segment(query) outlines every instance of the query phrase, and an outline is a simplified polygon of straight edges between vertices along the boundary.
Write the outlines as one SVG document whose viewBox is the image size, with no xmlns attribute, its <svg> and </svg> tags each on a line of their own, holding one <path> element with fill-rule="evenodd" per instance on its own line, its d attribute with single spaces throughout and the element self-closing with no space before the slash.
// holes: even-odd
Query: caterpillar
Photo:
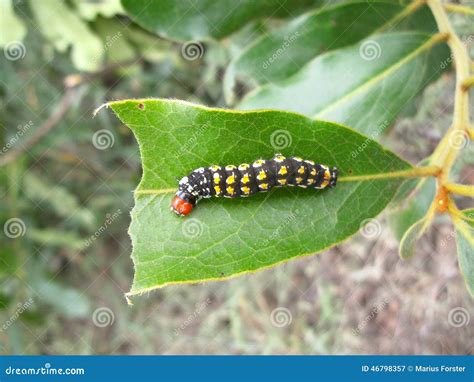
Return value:
<svg viewBox="0 0 474 382">
<path fill-rule="evenodd" d="M 244 163 L 238 166 L 230 165 L 223 167 L 215 165 L 208 167 L 201 167 L 195 170 L 180 180 L 178 189 L 172 201 L 171 210 L 181 216 L 189 215 L 201 198 L 220 197 L 234 198 L 250 196 L 258 192 L 266 192 L 274 187 L 289 186 L 296 186 L 307 188 L 323 189 L 327 187 L 334 187 L 337 181 L 338 171 L 336 167 L 330 168 L 324 165 L 297 157 L 286 158 L 281 154 L 276 154 L 271 160 L 257 159 L 252 164 Z"/>
</svg>

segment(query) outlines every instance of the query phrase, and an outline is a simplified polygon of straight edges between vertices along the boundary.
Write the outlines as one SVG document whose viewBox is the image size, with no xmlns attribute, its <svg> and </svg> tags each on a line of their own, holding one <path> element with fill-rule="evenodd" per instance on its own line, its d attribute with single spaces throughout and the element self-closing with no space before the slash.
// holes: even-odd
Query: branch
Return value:
<svg viewBox="0 0 474 382">
<path fill-rule="evenodd" d="M 60 122 L 68 111 L 74 99 L 75 93 L 72 89 L 68 89 L 63 96 L 55 110 L 44 123 L 44 124 L 34 131 L 32 135 L 28 137 L 25 143 L 21 146 L 16 147 L 10 150 L 0 157 L 0 167 L 4 166 L 18 158 L 22 154 L 27 151 L 43 138 L 46 135 Z"/>
<path fill-rule="evenodd" d="M 467 129 L 469 125 L 469 94 L 464 88 L 463 83 L 469 78 L 470 72 L 470 59 L 464 46 L 452 27 L 443 7 L 439 0 L 428 0 L 428 4 L 436 20 L 440 32 L 447 33 L 449 37 L 447 41 L 454 57 L 456 73 L 456 84 L 453 122 L 453 124 L 438 146 L 433 154 L 431 163 L 442 168 L 442 172 L 440 176 L 441 184 L 447 180 L 451 168 L 457 156 L 460 149 L 460 145 L 453 145 L 449 143 L 454 140 L 459 131 Z"/>
<path fill-rule="evenodd" d="M 444 185 L 446 189 L 450 192 L 455 194 L 460 195 L 471 197 L 474 197 L 474 186 L 470 185 L 457 184 L 451 183 L 449 183 Z"/>
<path fill-rule="evenodd" d="M 455 4 L 451 4 L 447 3 L 449 4 L 444 4 L 444 8 L 449 12 L 456 13 L 460 13 L 468 15 L 474 15 L 474 9 L 460 5 Z"/>
</svg>

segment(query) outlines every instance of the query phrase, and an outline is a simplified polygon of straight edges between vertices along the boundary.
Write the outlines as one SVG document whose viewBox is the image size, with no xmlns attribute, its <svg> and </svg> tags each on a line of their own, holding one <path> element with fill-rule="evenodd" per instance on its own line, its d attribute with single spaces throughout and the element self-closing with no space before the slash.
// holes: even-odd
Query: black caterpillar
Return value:
<svg viewBox="0 0 474 382">
<path fill-rule="evenodd" d="M 324 165 L 297 157 L 287 158 L 280 154 L 276 154 L 272 159 L 268 160 L 259 159 L 250 164 L 244 163 L 238 166 L 230 165 L 223 167 L 215 165 L 206 168 L 202 167 L 195 170 L 180 180 L 178 190 L 172 202 L 171 210 L 182 216 L 188 215 L 201 198 L 218 197 L 234 198 L 239 197 L 247 197 L 258 192 L 266 192 L 274 187 L 287 186 L 296 186 L 307 188 L 321 189 L 336 186 L 338 171 L 336 167 L 330 168 Z"/>
</svg>

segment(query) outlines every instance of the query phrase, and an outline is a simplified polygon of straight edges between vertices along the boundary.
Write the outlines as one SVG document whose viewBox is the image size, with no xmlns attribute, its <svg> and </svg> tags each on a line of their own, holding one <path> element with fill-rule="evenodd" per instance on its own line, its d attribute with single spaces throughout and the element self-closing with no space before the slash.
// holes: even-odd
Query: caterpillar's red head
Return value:
<svg viewBox="0 0 474 382">
<path fill-rule="evenodd" d="M 185 216 L 190 214 L 193 209 L 194 205 L 188 201 L 184 200 L 180 196 L 176 195 L 173 199 L 172 201 L 171 208 L 172 211 L 181 216 Z"/>
</svg>

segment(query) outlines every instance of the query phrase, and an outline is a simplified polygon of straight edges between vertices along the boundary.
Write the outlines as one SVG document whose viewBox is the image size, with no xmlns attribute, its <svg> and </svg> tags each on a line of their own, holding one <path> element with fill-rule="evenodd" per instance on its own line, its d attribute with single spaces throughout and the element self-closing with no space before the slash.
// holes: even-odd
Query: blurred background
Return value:
<svg viewBox="0 0 474 382">
<path fill-rule="evenodd" d="M 182 55 L 182 44 L 156 37 L 129 20 L 119 1 L 2 1 L 0 40 L 2 47 L 0 79 L 0 122 L 1 126 L 0 187 L 0 354 L 326 354 L 473 354 L 474 345 L 474 307 L 458 269 L 453 229 L 447 219 L 440 218 L 418 246 L 418 255 L 408 262 L 398 259 L 398 242 L 389 228 L 389 211 L 378 220 L 383 224 L 376 234 L 360 234 L 329 251 L 265 271 L 224 282 L 167 287 L 134 300 L 134 306 L 128 306 L 123 294 L 129 290 L 133 275 L 130 240 L 127 234 L 134 190 L 141 176 L 138 146 L 132 134 L 110 111 L 104 110 L 93 118 L 93 111 L 106 101 L 129 98 L 161 97 L 182 99 L 211 106 L 226 107 L 222 89 L 223 74 L 229 61 L 261 33 L 280 25 L 283 21 L 267 20 L 254 21 L 221 42 L 206 42 L 197 58 Z M 452 72 L 447 72 L 402 113 L 396 124 L 383 139 L 383 143 L 414 164 L 429 155 L 449 125 L 452 111 L 454 80 Z M 474 155 L 466 155 L 458 167 L 469 184 L 474 180 Z M 463 36 L 473 36 L 469 19 L 454 16 L 453 23 Z M 472 49 L 474 39 L 465 39 Z"/>
</svg>

